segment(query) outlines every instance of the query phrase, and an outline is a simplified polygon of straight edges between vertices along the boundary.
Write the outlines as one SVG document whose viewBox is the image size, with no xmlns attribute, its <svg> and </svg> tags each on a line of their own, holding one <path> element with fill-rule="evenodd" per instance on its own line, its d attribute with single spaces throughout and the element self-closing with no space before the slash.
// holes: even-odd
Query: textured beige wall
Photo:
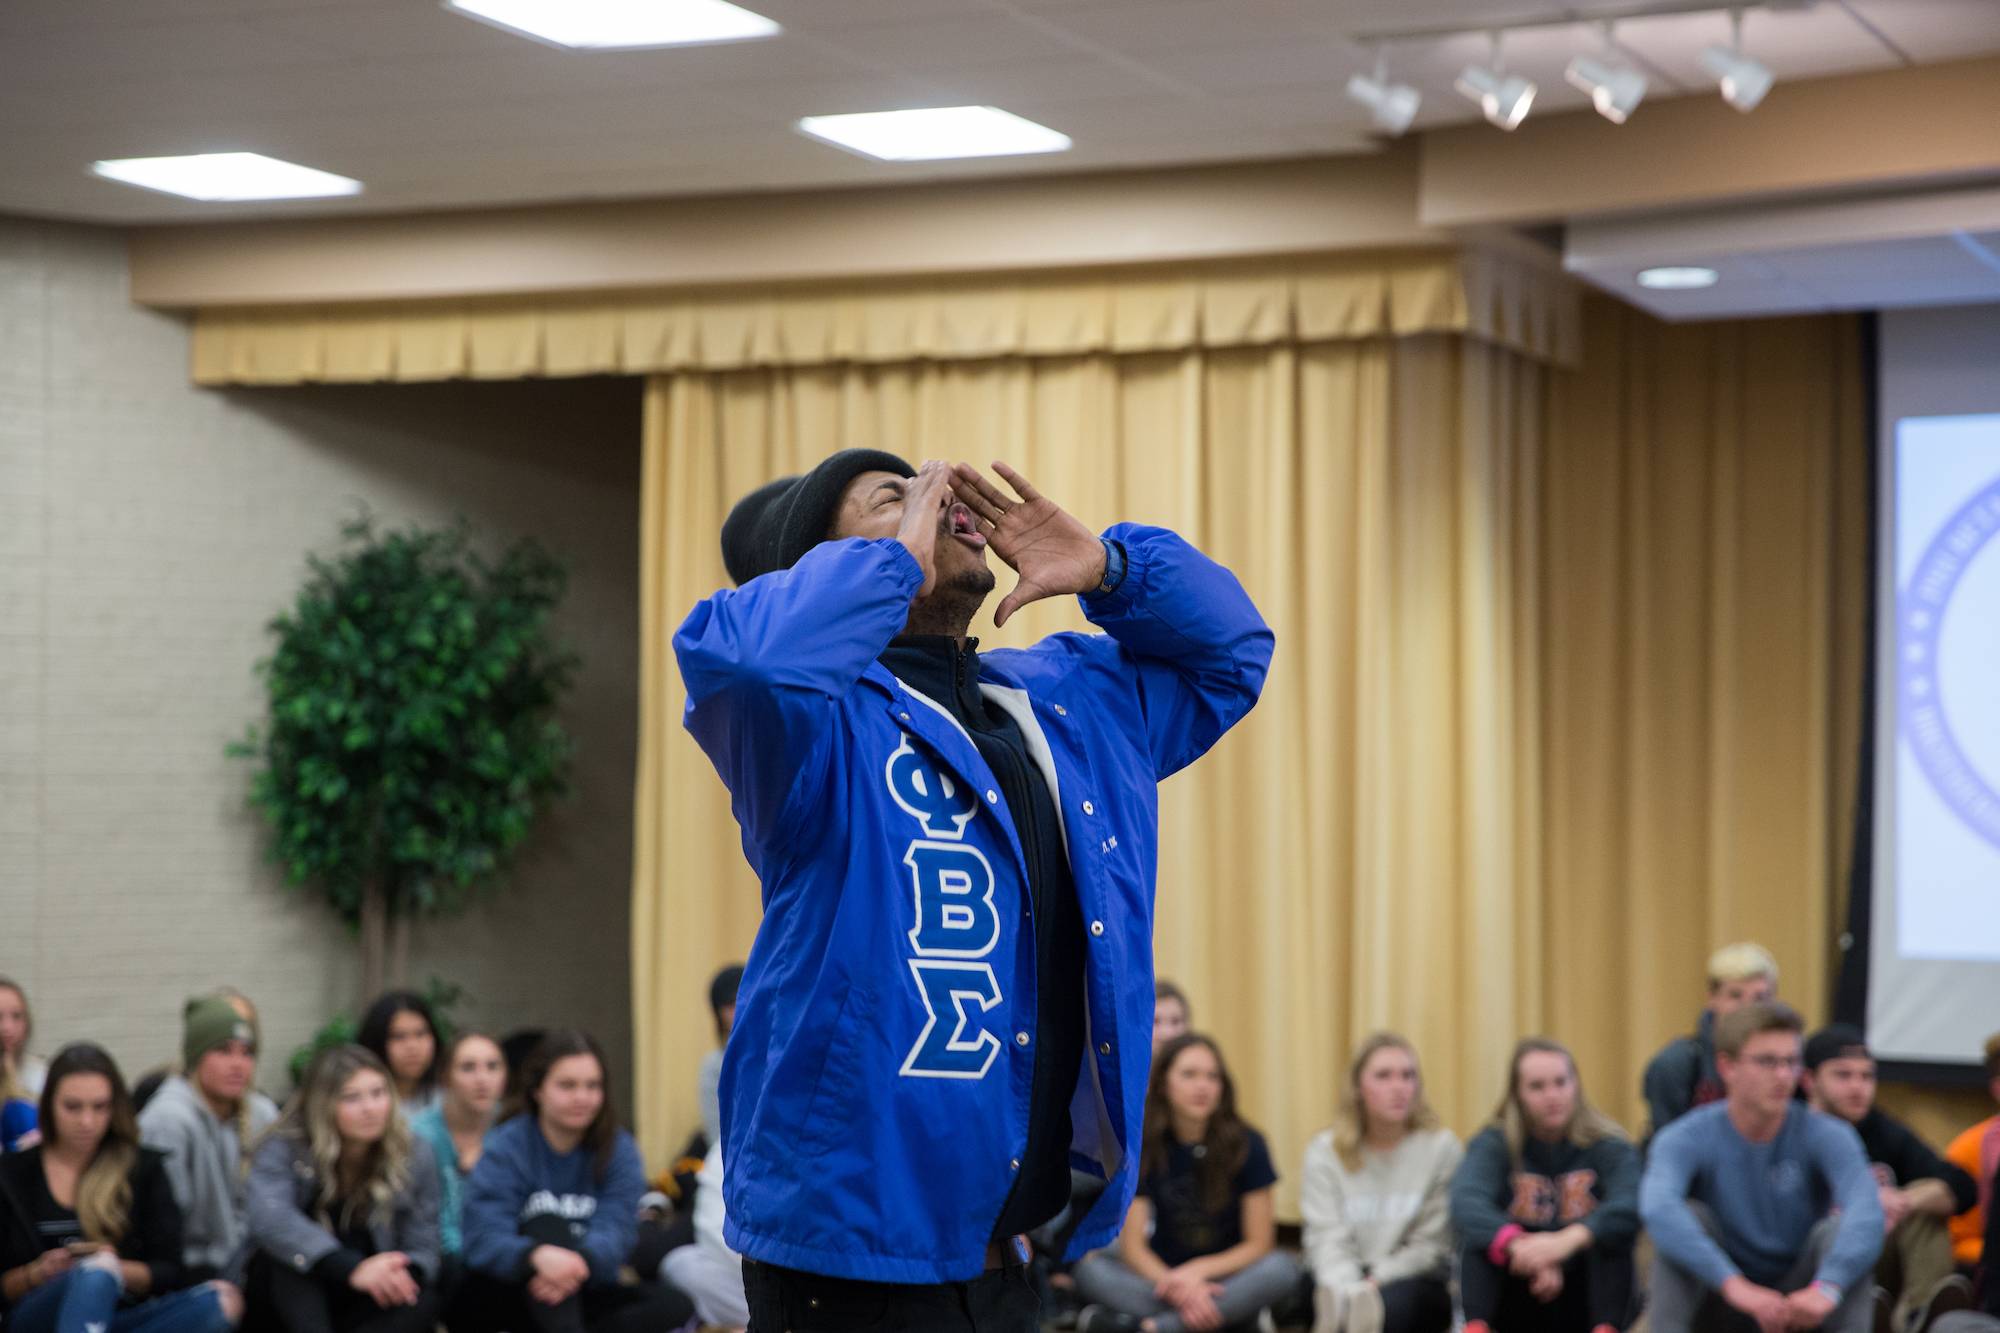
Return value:
<svg viewBox="0 0 2000 1333">
<path fill-rule="evenodd" d="M 260 1081 L 282 1093 L 281 1058 L 358 984 L 351 941 L 315 902 L 285 889 L 262 859 L 262 826 L 244 804 L 249 765 L 222 755 L 260 708 L 252 665 L 268 648 L 262 626 L 297 590 L 307 547 L 327 547 L 358 500 L 391 521 L 447 519 L 460 511 L 494 539 L 533 533 L 568 560 L 573 580 L 561 626 L 585 661 L 567 718 L 579 746 L 575 795 L 543 830 L 514 883 L 462 924 L 419 932 L 411 972 L 448 976 L 469 988 L 466 1018 L 494 1026 L 573 1021 L 597 1030 L 629 1069 L 628 905 L 637 667 L 639 384 L 629 380 L 209 392 L 189 387 L 185 324 L 129 304 L 124 238 L 113 232 L 0 219 L 0 971 L 24 982 L 35 1004 L 40 1051 L 85 1034 L 103 1040 L 130 1070 L 156 1063 L 176 1049 L 182 996 L 227 981 L 259 1001 L 272 1055 Z"/>
</svg>

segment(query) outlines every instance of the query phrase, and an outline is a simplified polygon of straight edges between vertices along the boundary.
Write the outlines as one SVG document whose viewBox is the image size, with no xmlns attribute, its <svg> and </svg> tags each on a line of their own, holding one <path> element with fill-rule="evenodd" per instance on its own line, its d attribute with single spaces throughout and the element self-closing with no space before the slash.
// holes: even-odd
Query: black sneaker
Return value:
<svg viewBox="0 0 2000 1333">
<path fill-rule="evenodd" d="M 1138 1333 L 1143 1322 L 1137 1317 L 1097 1305 L 1087 1305 L 1079 1312 L 1075 1327 L 1078 1333 Z"/>
<path fill-rule="evenodd" d="M 1937 1319 L 1947 1313 L 1971 1310 L 1974 1306 L 1974 1288 L 1972 1283 L 1963 1275 L 1953 1274 L 1941 1280 L 1932 1290 L 1924 1306 L 1913 1314 L 1904 1333 L 1925 1333 Z"/>
</svg>

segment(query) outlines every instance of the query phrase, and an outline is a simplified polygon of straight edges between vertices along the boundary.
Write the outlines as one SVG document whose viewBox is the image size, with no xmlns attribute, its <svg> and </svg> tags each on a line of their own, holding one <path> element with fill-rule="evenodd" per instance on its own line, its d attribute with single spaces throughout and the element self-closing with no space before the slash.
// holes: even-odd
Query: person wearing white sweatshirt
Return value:
<svg viewBox="0 0 2000 1333">
<path fill-rule="evenodd" d="M 1380 1032 L 1364 1041 L 1353 1059 L 1333 1126 L 1312 1139 L 1305 1154 L 1301 1196 L 1305 1255 L 1316 1285 L 1316 1333 L 1444 1333 L 1454 1315 L 1447 1282 L 1451 1252 L 1448 1189 L 1463 1152 L 1457 1137 L 1443 1127 L 1425 1099 L 1416 1051 L 1404 1037 Z"/>
</svg>

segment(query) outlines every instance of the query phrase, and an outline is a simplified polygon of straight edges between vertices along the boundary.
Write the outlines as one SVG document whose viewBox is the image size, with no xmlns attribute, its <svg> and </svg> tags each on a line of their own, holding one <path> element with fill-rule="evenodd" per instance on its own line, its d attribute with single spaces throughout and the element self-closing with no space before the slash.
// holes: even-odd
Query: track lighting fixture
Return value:
<svg viewBox="0 0 2000 1333">
<path fill-rule="evenodd" d="M 1496 31 L 1491 34 L 1491 57 L 1488 65 L 1469 65 L 1459 75 L 1455 86 L 1463 95 L 1477 103 L 1488 121 L 1501 129 L 1510 131 L 1516 128 L 1528 114 L 1537 91 L 1536 85 L 1522 76 L 1506 74 L 1501 57 L 1501 33 Z"/>
<path fill-rule="evenodd" d="M 1573 86 L 1589 95 L 1597 112 L 1615 124 L 1623 124 L 1645 96 L 1649 82 L 1642 73 L 1620 57 L 1611 25 L 1605 24 L 1605 50 L 1601 56 L 1580 55 L 1571 61 L 1565 73 L 1566 80 Z"/>
<path fill-rule="evenodd" d="M 1409 128 L 1421 104 L 1421 94 L 1411 85 L 1389 82 L 1385 58 L 1379 55 L 1372 75 L 1357 74 L 1349 78 L 1346 91 L 1350 98 L 1368 108 L 1376 128 L 1391 136 L 1399 136 Z"/>
<path fill-rule="evenodd" d="M 1723 99 L 1739 111 L 1750 112 L 1761 102 L 1774 83 L 1774 75 L 1768 67 L 1742 52 L 1743 10 L 1731 10 L 1732 41 L 1728 48 L 1712 45 L 1703 50 L 1700 58 L 1703 69 L 1717 79 Z"/>
</svg>

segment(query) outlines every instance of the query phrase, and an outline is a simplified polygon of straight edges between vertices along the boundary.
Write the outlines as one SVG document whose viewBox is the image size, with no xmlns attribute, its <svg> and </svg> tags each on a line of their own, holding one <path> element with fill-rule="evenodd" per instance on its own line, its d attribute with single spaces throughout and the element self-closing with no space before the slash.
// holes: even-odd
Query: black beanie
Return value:
<svg viewBox="0 0 2000 1333">
<path fill-rule="evenodd" d="M 789 568 L 814 546 L 825 540 L 846 490 L 856 476 L 869 471 L 884 471 L 909 479 L 916 471 L 902 458 L 880 450 L 854 448 L 836 452 L 802 476 L 784 478 L 759 487 L 737 503 L 721 527 L 722 554 L 729 576 L 739 585 L 766 573 Z"/>
<path fill-rule="evenodd" d="M 1803 1051 L 1805 1068 L 1814 1071 L 1829 1060 L 1846 1058 L 1857 1053 L 1865 1056 L 1868 1052 L 1866 1038 L 1860 1029 L 1851 1025 L 1836 1023 L 1828 1026 L 1815 1033 L 1805 1042 Z"/>
</svg>

